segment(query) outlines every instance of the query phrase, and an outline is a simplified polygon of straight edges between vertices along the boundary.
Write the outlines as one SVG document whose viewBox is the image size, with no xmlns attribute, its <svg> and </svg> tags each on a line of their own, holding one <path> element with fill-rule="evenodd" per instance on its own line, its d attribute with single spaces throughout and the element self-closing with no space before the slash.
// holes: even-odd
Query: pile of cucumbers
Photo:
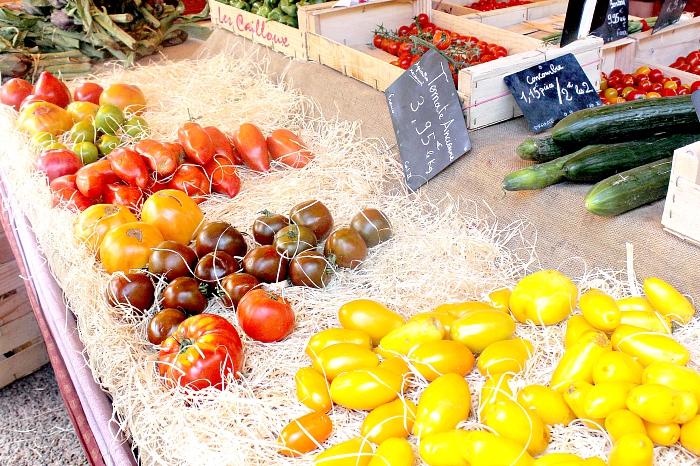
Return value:
<svg viewBox="0 0 700 466">
<path fill-rule="evenodd" d="M 296 28 L 298 28 L 298 7 L 315 4 L 324 3 L 330 0 L 218 0 L 221 2 L 242 10 L 248 11 L 271 20 Z"/>
<path fill-rule="evenodd" d="M 582 110 L 566 117 L 554 126 L 551 135 L 537 138 L 528 138 L 518 146 L 517 153 L 522 159 L 534 161 L 538 164 L 511 173 L 503 180 L 503 189 L 510 191 L 539 189 L 564 181 L 596 183 L 585 197 L 585 206 L 591 213 L 611 217 L 666 197 L 671 169 L 671 162 L 674 150 L 700 140 L 700 123 L 690 95 L 656 99 L 640 100 Z"/>
</svg>

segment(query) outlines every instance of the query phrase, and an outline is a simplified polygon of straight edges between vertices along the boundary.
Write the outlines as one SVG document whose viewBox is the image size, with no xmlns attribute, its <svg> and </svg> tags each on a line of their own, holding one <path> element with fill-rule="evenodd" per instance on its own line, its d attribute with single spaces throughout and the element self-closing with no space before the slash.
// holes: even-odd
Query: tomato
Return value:
<svg viewBox="0 0 700 466">
<path fill-rule="evenodd" d="M 167 308 L 160 311 L 153 316 L 149 322 L 147 330 L 148 341 L 155 345 L 159 345 L 175 332 L 180 323 L 184 321 L 187 317 L 182 311 L 170 308 Z"/>
<path fill-rule="evenodd" d="M 161 179 L 166 178 L 174 174 L 180 163 L 178 154 L 176 154 L 165 145 L 157 141 L 148 139 L 144 139 L 135 144 L 134 150 L 144 157 L 150 169 Z"/>
<path fill-rule="evenodd" d="M 515 373 L 519 372 L 525 369 L 526 362 L 533 353 L 533 348 L 530 342 L 522 339 L 516 338 L 517 339 L 497 341 L 492 343 L 485 348 L 478 359 L 477 366 L 482 375 L 487 376 L 492 376 L 508 372 Z"/>
<path fill-rule="evenodd" d="M 683 324 L 687 324 L 695 314 L 695 310 L 691 302 L 671 285 L 661 279 L 655 277 L 651 277 L 644 280 L 644 291 L 652 306 L 662 314 L 672 320 Z"/>
<path fill-rule="evenodd" d="M 531 321 L 541 325 L 551 325 L 562 321 L 568 316 L 575 305 L 578 294 L 577 286 L 567 277 L 557 270 L 542 270 L 529 275 L 518 282 L 512 292 L 510 300 L 510 308 L 515 318 L 522 322 Z"/>
<path fill-rule="evenodd" d="M 691 88 L 691 92 L 693 92 L 693 93 L 699 90 L 700 90 L 700 80 L 692 83 Z M 699 72 L 698 74 L 700 74 Z"/>
<path fill-rule="evenodd" d="M 377 209 L 373 208 L 365 208 L 356 214 L 351 220 L 350 227 L 356 231 L 363 239 L 367 247 L 371 248 L 387 240 L 392 237 L 393 233 L 391 224 L 386 215 Z"/>
<path fill-rule="evenodd" d="M 165 287 L 162 298 L 163 299 L 162 306 L 169 308 L 173 308 L 181 310 L 191 315 L 203 313 L 207 306 L 207 299 L 205 295 L 202 291 L 203 288 L 197 280 L 191 277 L 178 277 Z"/>
<path fill-rule="evenodd" d="M 584 317 L 594 328 L 609 332 L 613 331 L 620 323 L 621 317 L 621 312 L 613 298 L 599 290 L 593 288 L 580 296 L 579 306 L 582 311 Z"/>
<path fill-rule="evenodd" d="M 646 434 L 654 444 L 664 446 L 671 446 L 677 443 L 680 438 L 681 433 L 681 429 L 679 425 L 675 423 L 663 424 L 656 424 L 645 422 Z"/>
<path fill-rule="evenodd" d="M 383 368 L 374 367 L 366 369 L 359 369 L 341 373 L 330 383 L 330 394 L 333 402 L 348 409 L 361 410 L 371 410 L 396 399 L 401 391 L 403 383 L 403 377 L 399 374 Z"/>
<path fill-rule="evenodd" d="M 314 154 L 309 150 L 301 138 L 291 131 L 286 129 L 279 129 L 272 132 L 266 141 L 271 158 L 280 162 L 293 168 L 303 168 L 314 158 Z"/>
<path fill-rule="evenodd" d="M 333 219 L 331 214 L 327 207 L 322 202 L 315 200 L 308 200 L 293 207 L 290 211 L 289 218 L 292 223 L 311 229 L 315 235 L 317 240 L 321 241 L 327 237 L 333 226 Z"/>
<path fill-rule="evenodd" d="M 398 42 L 394 40 L 390 40 L 388 43 L 386 52 L 387 51 L 390 55 L 398 56 L 398 50 L 399 44 Z"/>
<path fill-rule="evenodd" d="M 642 375 L 642 383 L 647 384 L 657 384 L 665 386 L 678 391 L 688 391 L 694 393 L 699 403 L 700 401 L 700 373 L 693 369 L 666 362 L 654 362 L 646 367 Z"/>
<path fill-rule="evenodd" d="M 646 432 L 644 422 L 639 416 L 627 409 L 620 409 L 609 414 L 605 420 L 605 429 L 615 442 L 625 435 L 631 433 L 645 434 Z"/>
<path fill-rule="evenodd" d="M 313 360 L 326 348 L 330 346 L 342 343 L 349 343 L 362 346 L 368 349 L 372 347 L 371 339 L 369 334 L 361 330 L 348 329 L 342 328 L 330 328 L 317 333 L 310 338 L 305 349 L 305 353 Z"/>
<path fill-rule="evenodd" d="M 134 272 L 132 273 L 120 273 L 112 275 L 107 285 L 106 294 L 107 300 L 112 307 L 125 306 L 131 308 L 139 314 L 142 314 L 152 306 L 155 300 L 155 288 L 151 280 L 148 275 L 142 272 Z"/>
<path fill-rule="evenodd" d="M 419 13 L 414 19 L 421 28 L 423 28 L 429 24 L 430 22 L 428 15 L 424 13 Z"/>
<path fill-rule="evenodd" d="M 495 377 L 488 377 L 482 387 L 479 400 L 479 412 L 480 414 L 487 405 L 505 399 L 512 399 L 514 394 L 510 386 L 510 382 L 514 376 L 510 374 L 502 374 Z"/>
<path fill-rule="evenodd" d="M 310 367 L 299 368 L 295 376 L 296 393 L 298 401 L 314 411 L 326 412 L 330 411 L 332 404 L 330 397 L 328 382 L 322 374 Z"/>
<path fill-rule="evenodd" d="M 334 445 L 315 457 L 313 466 L 368 466 L 373 454 L 373 449 L 371 444 L 365 439 L 357 437 Z"/>
<path fill-rule="evenodd" d="M 355 269 L 367 258 L 367 245 L 357 231 L 348 227 L 337 229 L 330 234 L 325 244 L 324 253 L 333 262 L 340 267 Z"/>
<path fill-rule="evenodd" d="M 496 311 L 503 312 L 491 305 L 480 301 L 466 301 L 464 302 L 448 303 L 437 306 L 432 312 L 443 313 L 448 313 L 458 318 L 463 317 L 475 311 L 480 311 L 484 310 L 489 311 Z"/>
<path fill-rule="evenodd" d="M 205 171 L 211 185 L 211 191 L 225 195 L 231 198 L 235 197 L 240 191 L 241 181 L 238 175 L 237 170 L 231 158 L 221 155 L 215 155 L 211 161 L 204 166 Z"/>
<path fill-rule="evenodd" d="M 594 365 L 592 374 L 593 382 L 599 384 L 608 382 L 627 383 L 639 384 L 642 383 L 642 376 L 643 366 L 632 357 L 624 353 L 616 351 L 610 351 L 600 356 L 598 360 Z"/>
<path fill-rule="evenodd" d="M 424 27 L 423 28 L 423 32 L 430 35 L 434 34 L 435 30 L 436 30 L 434 25 L 430 24 L 429 24 Z"/>
<path fill-rule="evenodd" d="M 215 153 L 215 146 L 210 136 L 201 125 L 193 122 L 187 122 L 178 129 L 178 140 L 185 152 L 186 157 L 193 162 L 200 165 L 205 165 L 212 159 Z"/>
<path fill-rule="evenodd" d="M 233 137 L 233 142 L 236 149 L 245 165 L 255 171 L 264 172 L 268 171 L 270 167 L 270 156 L 265 137 L 257 126 L 250 123 L 243 123 Z"/>
<path fill-rule="evenodd" d="M 162 343 L 158 358 L 159 373 L 169 382 L 193 389 L 198 390 L 211 386 L 222 388 L 224 381 L 230 373 L 237 377 L 242 367 L 243 359 L 242 343 L 234 327 L 223 317 L 211 314 L 201 314 L 189 318 L 182 322 L 171 336 Z"/>
<path fill-rule="evenodd" d="M 83 165 L 80 158 L 73 151 L 62 149 L 44 150 L 35 162 L 35 168 L 39 171 L 46 174 L 49 183 L 55 179 L 62 176 L 75 174 Z"/>
<path fill-rule="evenodd" d="M 100 104 L 99 100 L 102 93 L 104 89 L 99 85 L 92 82 L 85 82 L 80 84 L 74 89 L 73 94 L 73 100 L 81 102 L 89 102 L 96 105 Z"/>
<path fill-rule="evenodd" d="M 165 189 L 151 195 L 143 204 L 141 215 L 142 221 L 156 226 L 165 238 L 187 245 L 192 239 L 195 232 L 203 220 L 203 215 L 197 204 L 183 192 L 177 190 Z"/>
<path fill-rule="evenodd" d="M 406 69 L 410 68 L 411 64 L 411 59 L 407 56 L 406 56 L 399 59 L 399 67 L 403 68 L 401 69 Z"/>
<path fill-rule="evenodd" d="M 380 341 L 377 351 L 383 356 L 407 355 L 413 348 L 423 343 L 439 341 L 445 336 L 445 331 L 438 319 L 424 319 L 418 320 L 410 321 L 397 328 L 392 330 L 383 337 Z"/>
<path fill-rule="evenodd" d="M 459 429 L 454 429 L 432 434 L 422 438 L 420 444 L 420 456 L 423 461 L 430 466 L 469 466 L 472 464 L 464 455 L 463 448 L 470 436 L 472 432 Z"/>
<path fill-rule="evenodd" d="M 642 91 L 633 90 L 626 95 L 626 100 L 629 101 L 643 99 L 645 98 L 646 94 Z"/>
<path fill-rule="evenodd" d="M 529 453 L 534 455 L 542 453 L 546 449 L 549 439 L 549 434 L 542 420 L 534 413 L 528 410 L 511 400 L 502 400 L 497 402 L 486 405 L 481 414 L 481 422 L 503 437 L 511 440 L 525 447 Z"/>
<path fill-rule="evenodd" d="M 667 335 L 649 332 L 643 329 L 627 325 L 620 325 L 615 331 L 611 337 L 613 346 L 616 350 L 624 352 L 638 359 L 641 364 L 646 366 L 654 362 L 670 362 L 675 364 L 684 365 L 689 361 L 689 352 L 684 346 L 677 342 L 671 337 Z"/>
<path fill-rule="evenodd" d="M 274 238 L 273 245 L 279 254 L 288 259 L 290 259 L 302 252 L 316 247 L 317 241 L 313 231 L 305 227 L 294 224 L 283 228 L 276 233 Z"/>
<path fill-rule="evenodd" d="M 102 194 L 104 189 L 107 184 L 118 182 L 119 180 L 111 167 L 111 163 L 106 159 L 101 159 L 96 162 L 82 167 L 76 172 L 76 184 L 79 191 L 88 198 L 99 198 Z"/>
<path fill-rule="evenodd" d="M 75 237 L 82 242 L 93 252 L 97 252 L 104 237 L 109 231 L 123 224 L 137 221 L 136 217 L 126 208 L 109 204 L 97 204 L 89 207 L 79 215 L 74 225 L 73 230 Z"/>
<path fill-rule="evenodd" d="M 608 459 L 609 466 L 652 466 L 654 461 L 653 443 L 645 434 L 631 433 L 621 437 L 613 446 Z"/>
<path fill-rule="evenodd" d="M 407 438 L 412 429 L 415 419 L 417 409 L 415 404 L 408 399 L 400 398 L 377 407 L 368 414 L 362 424 L 361 429 L 361 435 L 372 442 L 379 444 L 390 438 Z"/>
<path fill-rule="evenodd" d="M 409 41 L 404 41 L 406 42 L 401 42 L 399 46 L 399 55 L 402 56 L 409 56 L 413 47 L 412 43 Z"/>
<path fill-rule="evenodd" d="M 693 419 L 684 424 L 681 428 L 680 439 L 681 445 L 693 454 L 700 456 L 700 415 L 693 418 Z"/>
<path fill-rule="evenodd" d="M 234 257 L 241 257 L 245 255 L 247 251 L 247 245 L 244 237 L 239 231 L 227 222 L 210 222 L 203 225 L 196 233 L 193 247 L 198 257 L 202 257 L 207 254 L 213 252 L 224 252 Z"/>
<path fill-rule="evenodd" d="M 605 418 L 613 412 L 625 408 L 627 395 L 634 384 L 627 382 L 601 382 L 593 386 L 585 395 L 582 406 L 585 414 L 587 418 Z"/>
<path fill-rule="evenodd" d="M 107 156 L 113 171 L 120 179 L 130 185 L 135 186 L 141 189 L 145 189 L 151 185 L 152 181 L 147 167 L 145 162 L 137 152 L 126 148 L 116 148 Z"/>
<path fill-rule="evenodd" d="M 254 238 L 257 243 L 261 245 L 270 245 L 273 243 L 275 234 L 290 223 L 288 218 L 279 214 L 274 214 L 266 210 L 260 212 L 262 215 L 255 219 L 252 228 Z"/>
<path fill-rule="evenodd" d="M 321 372 L 330 382 L 341 373 L 357 369 L 369 369 L 378 366 L 379 362 L 379 358 L 372 350 L 367 348 L 362 345 L 356 345 L 352 343 L 339 343 L 327 347 L 320 352 L 312 361 L 314 369 Z"/>
<path fill-rule="evenodd" d="M 489 432 L 479 431 L 471 431 L 466 438 L 461 450 L 464 457 L 469 458 L 469 465 L 496 465 L 525 466 L 533 464 L 533 459 L 527 452 L 523 451 L 522 445 L 507 438 Z"/>
<path fill-rule="evenodd" d="M 633 326 L 660 333 L 670 334 L 672 326 L 670 320 L 659 313 L 655 311 L 628 311 L 621 314 L 621 324 Z"/>
<path fill-rule="evenodd" d="M 33 94 L 46 102 L 49 102 L 58 106 L 59 107 L 64 108 L 71 102 L 71 96 L 65 84 L 59 79 L 49 72 L 45 71 L 40 74 L 40 75 L 35 84 Z"/>
<path fill-rule="evenodd" d="M 133 212 L 138 212 L 143 202 L 143 193 L 139 188 L 118 183 L 111 183 L 106 185 L 103 191 L 103 202 L 126 207 Z"/>
<path fill-rule="evenodd" d="M 381 48 L 382 39 L 383 39 L 381 35 L 377 34 L 375 34 L 373 38 L 373 44 L 375 48 Z"/>
<path fill-rule="evenodd" d="M 44 132 L 56 136 L 70 130 L 73 124 L 73 121 L 69 113 L 62 108 L 48 102 L 35 102 L 22 107 L 17 123 L 19 129 L 31 135 Z"/>
<path fill-rule="evenodd" d="M 453 429 L 458 423 L 467 419 L 471 405 L 471 397 L 468 382 L 459 374 L 446 374 L 439 377 L 429 384 L 420 396 L 418 404 L 416 418 L 412 433 L 420 439 L 428 435 Z"/>
<path fill-rule="evenodd" d="M 76 175 L 64 175 L 53 180 L 50 184 L 50 189 L 52 193 L 52 206 L 56 206 L 61 205 L 72 210 L 82 211 L 94 204 L 94 201 L 81 194 L 78 190 L 75 181 Z"/>
<path fill-rule="evenodd" d="M 289 267 L 289 277 L 293 285 L 298 286 L 306 286 L 314 288 L 323 288 L 330 282 L 333 276 L 333 270 L 329 263 L 323 255 L 315 251 L 305 251 L 295 256 L 290 262 Z"/>
<path fill-rule="evenodd" d="M 30 82 L 20 78 L 14 78 L 9 80 L 0 87 L 0 103 L 12 107 L 17 111 L 19 111 L 21 105 L 25 98 L 33 93 L 34 88 Z"/>
<path fill-rule="evenodd" d="M 117 106 L 106 104 L 101 106 L 100 106 L 95 116 L 95 127 L 100 131 L 106 134 L 116 135 L 125 122 L 125 117 L 122 111 Z"/>
<path fill-rule="evenodd" d="M 105 236 L 100 246 L 99 256 L 107 273 L 113 273 L 118 271 L 127 272 L 132 269 L 138 269 L 146 266 L 151 253 L 151 249 L 161 243 L 164 239 L 158 229 L 151 225 L 141 222 L 132 222 L 123 224 L 109 231 Z"/>
<path fill-rule="evenodd" d="M 511 294 L 511 290 L 508 288 L 498 288 L 488 294 L 488 300 L 492 306 L 504 312 L 509 312 L 509 302 Z"/>
<path fill-rule="evenodd" d="M 474 356 L 465 345 L 455 341 L 445 340 L 438 340 L 436 341 L 424 342 L 414 347 L 408 354 L 409 360 L 417 372 L 429 381 L 433 381 L 442 375 L 449 373 L 454 373 L 463 376 L 469 373 L 473 367 L 474 363 Z"/>
<path fill-rule="evenodd" d="M 94 162 L 98 160 L 99 156 L 98 150 L 94 143 L 90 142 L 81 142 L 73 145 L 73 150 L 80 158 L 82 164 L 86 165 Z"/>
<path fill-rule="evenodd" d="M 679 402 L 683 400 L 679 398 L 680 392 L 659 384 L 644 384 L 633 388 L 629 393 L 627 400 L 627 405 L 628 409 L 636 414 L 646 421 L 658 424 L 667 424 L 673 422 L 675 418 L 679 415 L 682 407 Z"/>
<path fill-rule="evenodd" d="M 563 396 L 558 392 L 549 387 L 541 385 L 528 385 L 518 392 L 517 401 L 523 407 L 533 412 L 547 425 L 561 424 L 566 425 L 575 419 L 571 410 L 564 400 Z"/>
<path fill-rule="evenodd" d="M 292 332 L 295 321 L 295 317 L 291 307 L 283 297 L 262 289 L 254 289 L 245 294 L 238 304 L 237 311 L 240 326 L 247 335 L 255 340 L 263 342 L 272 342 L 282 340 Z"/>
<path fill-rule="evenodd" d="M 415 314 L 410 318 L 410 321 L 416 321 L 435 320 L 439 321 L 442 326 L 445 330 L 445 334 L 448 336 L 453 322 L 458 318 L 453 315 L 446 312 L 437 312 L 433 311 L 431 312 L 426 312 Z"/>
<path fill-rule="evenodd" d="M 122 130 L 125 134 L 129 136 L 135 140 L 139 140 L 147 137 L 149 133 L 149 129 L 148 125 L 146 121 L 143 117 L 138 116 L 134 116 L 125 121 Z"/>
<path fill-rule="evenodd" d="M 210 139 L 212 144 L 214 155 L 219 155 L 223 156 L 227 159 L 233 160 L 238 154 L 234 155 L 234 150 L 228 137 L 219 129 L 213 126 L 203 127 L 204 132 L 206 132 Z"/>
<path fill-rule="evenodd" d="M 216 251 L 207 254 L 200 258 L 194 270 L 194 275 L 198 280 L 211 286 L 218 285 L 224 277 L 240 270 L 240 264 L 238 260 L 224 251 Z"/>
<path fill-rule="evenodd" d="M 663 74 L 660 70 L 656 69 L 651 69 L 648 74 L 649 80 L 653 83 L 660 83 L 664 77 Z"/>
<path fill-rule="evenodd" d="M 273 283 L 286 279 L 288 268 L 288 260 L 280 255 L 276 250 L 274 246 L 267 245 L 265 246 L 260 246 L 250 250 L 243 259 L 243 267 L 245 272 L 255 277 L 262 282 Z"/>
<path fill-rule="evenodd" d="M 563 355 L 555 369 L 551 379 L 551 385 L 553 389 L 560 390 L 565 389 L 570 383 L 579 381 L 592 382 L 593 369 L 600 357 L 610 351 L 610 342 L 605 334 L 597 332 L 588 332 L 581 337 L 580 341 L 565 350 Z"/>
<path fill-rule="evenodd" d="M 296 457 L 314 450 L 318 448 L 318 445 L 324 442 L 330 437 L 332 430 L 332 421 L 325 413 L 319 412 L 312 412 L 292 421 L 281 431 L 278 442 L 281 446 L 280 453 L 285 456 Z"/>
<path fill-rule="evenodd" d="M 679 86 L 674 80 L 669 80 L 663 83 L 664 90 L 665 89 L 677 90 Z"/>
<path fill-rule="evenodd" d="M 192 276 L 194 268 L 197 262 L 197 256 L 192 249 L 179 243 L 172 241 L 164 241 L 156 246 L 152 251 L 148 263 L 148 269 L 150 273 L 161 276 L 167 281 L 171 281 L 177 278 L 182 277 Z"/>
<path fill-rule="evenodd" d="M 224 306 L 231 309 L 235 308 L 246 293 L 255 288 L 259 287 L 260 283 L 255 277 L 246 273 L 233 273 L 226 276 L 221 280 L 219 293 L 223 300 Z"/>
<path fill-rule="evenodd" d="M 178 167 L 168 185 L 172 189 L 182 191 L 198 203 L 204 200 L 203 196 L 211 194 L 211 183 L 202 169 L 198 165 L 183 164 Z"/>
<path fill-rule="evenodd" d="M 579 342 L 583 335 L 591 331 L 596 331 L 582 315 L 574 315 L 567 319 L 565 336 L 564 347 L 568 348 Z"/>
<path fill-rule="evenodd" d="M 584 422 L 585 425 L 593 429 L 599 429 L 604 423 L 605 419 L 590 419 L 585 414 L 584 404 L 587 393 L 592 389 L 593 385 L 584 381 L 577 381 L 566 386 L 563 392 L 564 399 L 577 418 L 590 420 L 590 422 Z"/>
<path fill-rule="evenodd" d="M 107 155 L 113 150 L 119 146 L 121 142 L 120 138 L 116 136 L 107 134 L 103 134 L 97 142 L 97 146 L 99 151 L 101 155 Z"/>
<path fill-rule="evenodd" d="M 142 114 L 146 108 L 146 100 L 144 94 L 137 86 L 121 83 L 117 83 L 109 86 L 101 92 L 99 99 L 99 105 L 103 105 L 108 104 L 113 105 L 125 112 L 138 115 Z"/>
<path fill-rule="evenodd" d="M 452 40 L 449 34 L 444 31 L 436 31 L 433 36 L 432 41 L 433 45 L 439 50 L 445 50 L 451 46 Z"/>
<path fill-rule="evenodd" d="M 378 344 L 385 335 L 404 324 L 404 319 L 398 314 L 378 302 L 367 299 L 358 299 L 346 303 L 342 305 L 338 312 L 340 324 L 346 329 L 360 330 L 370 335 L 373 344 Z"/>
<path fill-rule="evenodd" d="M 450 332 L 451 339 L 463 343 L 474 353 L 479 353 L 492 343 L 511 338 L 515 330 L 515 323 L 510 315 L 494 309 L 484 309 L 471 312 L 453 322 Z"/>
<path fill-rule="evenodd" d="M 415 459 L 411 445 L 407 440 L 398 438 L 390 438 L 381 443 L 377 449 L 368 466 L 413 466 Z"/>
<path fill-rule="evenodd" d="M 677 89 L 677 95 L 688 95 L 690 94 L 690 90 L 688 86 L 684 85 Z"/>
</svg>

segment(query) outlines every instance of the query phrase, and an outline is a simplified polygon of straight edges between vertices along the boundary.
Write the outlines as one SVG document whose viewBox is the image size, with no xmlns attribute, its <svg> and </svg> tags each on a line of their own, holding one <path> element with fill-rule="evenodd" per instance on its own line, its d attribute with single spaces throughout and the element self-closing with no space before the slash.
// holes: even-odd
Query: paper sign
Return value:
<svg viewBox="0 0 700 466">
<path fill-rule="evenodd" d="M 698 90 L 693 93 L 691 97 L 693 103 L 695 107 L 696 112 L 698 116 L 699 121 L 700 119 L 700 90 Z"/>
<path fill-rule="evenodd" d="M 682 14 L 687 4 L 687 0 L 665 0 L 663 3 L 659 12 L 656 23 L 652 29 L 652 34 L 664 28 L 677 22 Z"/>
<path fill-rule="evenodd" d="M 415 191 L 472 148 L 464 117 L 448 62 L 445 58 L 434 50 L 430 50 L 424 56 L 397 79 L 385 92 L 398 144 L 407 186 Z"/>
<path fill-rule="evenodd" d="M 596 90 L 591 83 L 573 54 L 567 54 L 563 56 L 549 60 L 522 71 L 506 76 L 504 80 L 529 124 L 531 130 L 537 133 L 549 128 L 566 116 L 578 110 L 601 105 L 601 101 Z"/>
<path fill-rule="evenodd" d="M 603 7 L 601 20 L 603 25 L 597 26 L 598 18 L 594 17 L 593 24 L 595 28 L 590 34 L 603 38 L 605 43 L 611 42 L 628 36 L 628 31 L 629 0 L 613 0 L 607 1 L 599 0 L 599 6 L 601 2 L 607 5 L 607 8 Z"/>
</svg>

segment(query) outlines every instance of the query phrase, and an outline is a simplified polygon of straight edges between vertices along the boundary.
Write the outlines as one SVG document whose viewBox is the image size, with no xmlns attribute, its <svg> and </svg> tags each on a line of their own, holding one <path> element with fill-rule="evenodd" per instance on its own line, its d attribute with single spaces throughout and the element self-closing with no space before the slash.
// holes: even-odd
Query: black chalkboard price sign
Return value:
<svg viewBox="0 0 700 466">
<path fill-rule="evenodd" d="M 471 146 L 461 106 L 457 94 L 448 61 L 435 50 L 428 52 L 395 81 L 385 92 L 398 144 L 407 186 L 412 190 L 416 190 L 468 151 Z"/>
<path fill-rule="evenodd" d="M 553 126 L 560 120 L 571 113 L 582 109 L 601 105 L 601 101 L 596 90 L 591 83 L 573 54 L 567 54 L 505 77 L 504 80 L 529 124 L 531 130 L 538 133 Z"/>
<path fill-rule="evenodd" d="M 610 0 L 607 4 L 602 21 L 603 24 L 591 31 L 591 34 L 603 38 L 604 42 L 606 43 L 626 37 L 628 33 L 629 0 Z M 593 23 L 597 23 L 595 16 Z"/>
<path fill-rule="evenodd" d="M 665 0 L 662 5 L 658 15 L 657 20 L 652 30 L 652 34 L 659 30 L 671 25 L 678 21 L 686 6 L 688 0 Z"/>
</svg>

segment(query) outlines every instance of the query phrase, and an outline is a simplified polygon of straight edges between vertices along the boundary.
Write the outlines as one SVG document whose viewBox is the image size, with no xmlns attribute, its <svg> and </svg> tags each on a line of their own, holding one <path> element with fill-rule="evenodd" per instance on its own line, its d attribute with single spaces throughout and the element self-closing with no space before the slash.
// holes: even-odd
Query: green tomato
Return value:
<svg viewBox="0 0 700 466">
<path fill-rule="evenodd" d="M 105 156 L 109 154 L 113 150 L 118 147 L 121 141 L 119 137 L 112 135 L 105 134 L 101 136 L 97 144 L 98 149 L 101 154 Z"/>
<path fill-rule="evenodd" d="M 119 107 L 110 104 L 106 104 L 99 107 L 98 111 L 95 118 L 95 125 L 98 130 L 106 134 L 113 135 L 121 128 L 124 123 L 125 119 L 123 112 Z"/>
<path fill-rule="evenodd" d="M 40 132 L 32 136 L 32 143 L 36 146 L 40 148 L 45 149 L 49 145 L 53 144 L 57 142 L 56 138 L 50 133 L 46 132 Z"/>
<path fill-rule="evenodd" d="M 68 148 L 63 144 L 58 142 L 54 142 L 44 147 L 45 150 L 63 150 Z"/>
<path fill-rule="evenodd" d="M 149 129 L 148 125 L 146 121 L 143 117 L 138 116 L 134 116 L 127 120 L 123 128 L 126 134 L 136 139 L 142 139 L 148 136 Z"/>
<path fill-rule="evenodd" d="M 82 120 L 81 122 L 75 123 L 71 129 L 70 134 L 70 139 L 73 143 L 90 142 L 94 143 L 96 135 L 95 128 L 90 120 Z"/>
<path fill-rule="evenodd" d="M 98 160 L 99 156 L 98 149 L 94 143 L 85 141 L 86 142 L 79 142 L 73 146 L 73 150 L 81 159 L 83 166 L 94 162 Z"/>
</svg>

